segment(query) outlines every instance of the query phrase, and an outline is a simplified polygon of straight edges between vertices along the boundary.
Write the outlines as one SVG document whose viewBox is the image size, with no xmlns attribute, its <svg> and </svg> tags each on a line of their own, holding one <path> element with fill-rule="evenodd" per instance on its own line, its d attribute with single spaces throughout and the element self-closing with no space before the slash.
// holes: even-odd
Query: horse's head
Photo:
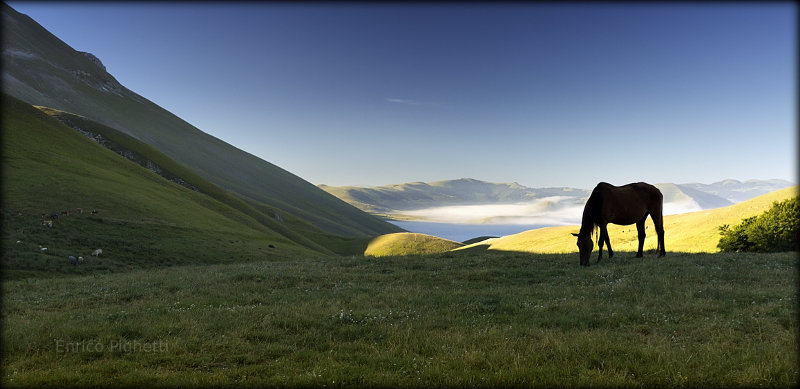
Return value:
<svg viewBox="0 0 800 389">
<path fill-rule="evenodd" d="M 572 235 L 578 238 L 577 241 L 577 245 L 579 249 L 580 263 L 581 266 L 589 266 L 589 259 L 594 245 L 590 234 L 581 235 L 573 233 Z"/>
</svg>

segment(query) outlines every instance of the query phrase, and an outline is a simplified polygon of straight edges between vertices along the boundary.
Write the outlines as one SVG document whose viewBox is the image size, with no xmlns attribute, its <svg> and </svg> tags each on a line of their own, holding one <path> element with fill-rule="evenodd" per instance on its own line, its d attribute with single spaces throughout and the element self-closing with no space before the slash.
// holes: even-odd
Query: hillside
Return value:
<svg viewBox="0 0 800 389">
<path fill-rule="evenodd" d="M 349 237 L 368 237 L 402 230 L 395 226 L 369 215 L 342 201 L 287 171 L 205 133 L 120 84 L 105 68 L 100 60 L 91 54 L 76 51 L 43 28 L 30 18 L 15 11 L 3 3 L 3 91 L 32 105 L 38 105 L 76 114 L 123 132 L 152 147 L 204 179 L 226 190 L 255 208 L 277 209 L 300 218 L 329 233 Z"/>
<path fill-rule="evenodd" d="M 114 129 L 91 121 L 83 117 L 46 107 L 36 107 L 41 111 L 51 116 L 64 124 L 116 153 L 169 180 L 194 191 L 207 195 L 247 215 L 266 227 L 303 246 L 327 253 L 330 249 L 321 245 L 317 241 L 332 243 L 333 251 L 338 251 L 335 237 L 292 215 L 273 208 L 264 207 L 256 208 L 225 190 L 199 176 L 148 145 Z"/>
<path fill-rule="evenodd" d="M 65 272 L 119 271 L 129 268 L 168 266 L 177 264 L 234 262 L 332 252 L 313 242 L 300 240 L 280 228 L 271 228 L 253 213 L 242 212 L 235 202 L 226 201 L 224 193 L 213 193 L 213 185 L 189 174 L 183 176 L 201 191 L 174 182 L 106 148 L 34 107 L 6 95 L 2 100 L 3 146 L 2 150 L 3 248 L 3 276 L 12 278 L 40 273 Z M 180 172 L 179 166 L 153 152 L 149 155 L 174 172 Z M 85 266 L 73 266 L 66 261 L 69 255 L 86 257 Z M 101 258 L 89 257 L 92 251 L 100 247 L 105 252 Z M 53 227 L 42 225 L 43 220 L 51 220 Z"/>
<path fill-rule="evenodd" d="M 665 216 L 664 220 L 665 232 L 665 245 L 668 252 L 718 252 L 717 245 L 719 238 L 718 226 L 725 224 L 736 225 L 744 218 L 760 214 L 770 208 L 774 201 L 780 201 L 798 194 L 798 187 L 794 186 L 760 196 L 740 203 L 717 209 Z M 570 234 L 579 230 L 579 225 L 543 228 L 524 232 L 479 243 L 465 248 L 472 248 L 479 246 L 491 250 L 532 252 L 541 253 L 565 253 L 576 252 L 575 238 Z M 634 225 L 626 226 L 609 225 L 609 233 L 613 250 L 618 251 L 635 251 L 638 244 L 637 232 Z M 647 234 L 645 242 L 645 250 L 656 249 L 656 236 L 653 231 L 652 222 L 649 218 L 646 224 Z M 597 252 L 595 247 L 592 262 L 596 259 Z"/>
</svg>

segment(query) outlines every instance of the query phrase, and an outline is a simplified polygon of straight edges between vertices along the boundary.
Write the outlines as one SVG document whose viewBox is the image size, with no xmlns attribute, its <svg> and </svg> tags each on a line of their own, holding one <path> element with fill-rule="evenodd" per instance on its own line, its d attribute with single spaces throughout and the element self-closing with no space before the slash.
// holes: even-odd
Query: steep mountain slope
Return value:
<svg viewBox="0 0 800 389">
<path fill-rule="evenodd" d="M 2 100 L 3 146 L 2 150 L 3 260 L 4 277 L 15 277 L 38 272 L 64 272 L 119 271 L 129 267 L 147 267 L 193 263 L 216 263 L 301 255 L 314 255 L 331 252 L 311 242 L 298 243 L 227 201 L 222 196 L 218 199 L 170 180 L 104 147 L 41 111 L 5 94 Z M 187 174 L 187 181 L 209 192 L 211 185 Z M 66 259 L 71 255 L 87 258 L 84 266 L 73 266 Z M 162 158 L 159 163 L 175 172 L 181 171 Z M 100 257 L 90 257 L 90 252 L 101 247 L 105 253 Z M 53 226 L 42 225 L 48 220 Z M 48 249 L 41 252 L 40 245 Z"/>
<path fill-rule="evenodd" d="M 76 51 L 47 31 L 30 18 L 3 4 L 3 91 L 33 105 L 41 105 L 76 114 L 121 131 L 153 147 L 205 179 L 232 192 L 255 207 L 275 207 L 301 218 L 330 233 L 352 237 L 365 237 L 400 231 L 397 227 L 365 213 L 292 174 L 272 164 L 232 146 L 199 130 L 181 119 L 121 85 L 106 70 L 99 59 L 90 54 Z"/>
<path fill-rule="evenodd" d="M 303 246 L 324 252 L 330 250 L 314 241 L 327 234 L 299 218 L 273 208 L 256 208 L 214 184 L 209 182 L 148 145 L 114 129 L 91 121 L 83 117 L 46 107 L 36 107 L 71 128 L 109 149 L 171 181 L 197 192 L 204 194 L 245 214 L 256 220 L 262 225 Z"/>
</svg>

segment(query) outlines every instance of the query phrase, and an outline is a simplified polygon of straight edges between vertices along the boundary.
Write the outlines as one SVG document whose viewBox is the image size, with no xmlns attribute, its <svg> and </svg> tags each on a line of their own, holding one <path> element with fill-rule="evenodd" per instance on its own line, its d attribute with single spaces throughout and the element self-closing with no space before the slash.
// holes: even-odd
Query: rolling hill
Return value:
<svg viewBox="0 0 800 389">
<path fill-rule="evenodd" d="M 81 116 L 124 133 L 152 147 L 204 179 L 222 188 L 257 209 L 277 209 L 301 219 L 330 234 L 347 237 L 369 237 L 403 230 L 395 226 L 359 210 L 287 171 L 205 133 L 143 97 L 129 90 L 108 73 L 100 60 L 91 54 L 77 51 L 51 34 L 30 18 L 17 12 L 4 3 L 2 20 L 3 56 L 3 91 L 29 104 L 49 107 Z"/>
<path fill-rule="evenodd" d="M 392 256 L 415 255 L 423 255 L 441 253 L 449 251 L 464 246 L 464 244 L 445 239 L 424 234 L 404 232 L 406 233 L 396 233 L 384 235 L 374 238 L 370 241 L 364 253 L 365 256 L 379 257 Z"/>
</svg>

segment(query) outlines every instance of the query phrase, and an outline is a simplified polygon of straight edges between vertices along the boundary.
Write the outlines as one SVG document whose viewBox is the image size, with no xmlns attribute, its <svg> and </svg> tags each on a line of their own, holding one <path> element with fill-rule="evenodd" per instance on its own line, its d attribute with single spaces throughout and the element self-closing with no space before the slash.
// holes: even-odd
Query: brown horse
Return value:
<svg viewBox="0 0 800 389">
<path fill-rule="evenodd" d="M 595 188 L 586 203 L 583 214 L 580 232 L 572 235 L 576 236 L 580 254 L 580 265 L 588 266 L 593 244 L 591 236 L 593 230 L 599 228 L 600 232 L 598 240 L 599 249 L 598 262 L 602 259 L 603 243 L 607 244 L 610 259 L 613 255 L 607 228 L 608 223 L 623 225 L 636 224 L 638 232 L 638 250 L 636 257 L 640 259 L 643 255 L 643 248 L 645 237 L 645 221 L 649 214 L 653 220 L 658 238 L 658 245 L 659 257 L 665 255 L 663 219 L 662 213 L 663 205 L 663 195 L 655 186 L 641 182 L 617 187 L 601 181 Z"/>
</svg>

